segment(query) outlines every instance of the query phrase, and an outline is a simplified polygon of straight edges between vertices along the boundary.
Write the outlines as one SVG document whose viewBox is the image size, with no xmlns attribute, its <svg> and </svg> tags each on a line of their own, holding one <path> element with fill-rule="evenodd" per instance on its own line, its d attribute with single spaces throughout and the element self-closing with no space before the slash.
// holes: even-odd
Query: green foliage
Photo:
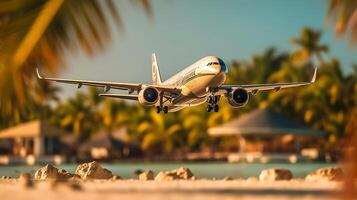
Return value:
<svg viewBox="0 0 357 200">
<path fill-rule="evenodd" d="M 300 48 L 292 54 L 292 57 L 293 61 L 305 61 L 310 60 L 315 55 L 322 64 L 323 60 L 322 53 L 327 53 L 329 50 L 328 46 L 324 44 L 319 44 L 322 33 L 321 31 L 312 29 L 307 27 L 305 27 L 301 32 L 299 37 L 298 38 L 294 38 L 292 39 L 292 43 L 299 46 Z"/>
<path fill-rule="evenodd" d="M 320 142 L 327 148 L 332 149 L 339 147 L 339 141 L 344 135 L 345 128 L 347 123 L 355 123 L 356 116 L 349 113 L 356 107 L 357 99 L 355 94 L 357 90 L 357 65 L 354 72 L 344 76 L 338 59 L 331 58 L 320 61 L 316 84 L 303 88 L 285 89 L 278 92 L 263 92 L 251 97 L 248 105 L 242 108 L 231 108 L 225 99 L 221 97 L 219 113 L 207 113 L 204 105 L 186 108 L 178 112 L 166 114 L 156 114 L 154 109 L 143 107 L 136 103 L 130 103 L 120 100 L 98 97 L 98 90 L 90 89 L 85 93 L 80 92 L 63 102 L 58 102 L 57 94 L 58 89 L 45 84 L 38 86 L 37 95 L 28 102 L 34 105 L 31 110 L 27 111 L 31 115 L 8 116 L 8 118 L 1 118 L 2 122 L 11 121 L 16 117 L 20 121 L 31 118 L 49 118 L 55 124 L 83 137 L 87 137 L 91 134 L 103 129 L 109 132 L 121 126 L 127 127 L 131 140 L 139 143 L 141 147 L 148 155 L 169 154 L 179 151 L 198 151 L 214 145 L 221 149 L 232 149 L 235 145 L 235 141 L 228 138 L 213 138 L 208 136 L 207 129 L 221 124 L 239 116 L 243 113 L 261 107 L 271 107 L 298 121 L 305 123 L 316 129 L 327 131 L 328 135 L 325 140 Z M 226 83 L 231 84 L 266 83 L 310 80 L 314 66 L 311 61 L 313 56 L 321 52 L 321 48 L 310 48 L 308 58 L 302 58 L 301 62 L 297 62 L 293 55 L 297 52 L 305 50 L 307 46 L 299 44 L 299 48 L 292 52 L 280 52 L 273 48 L 269 48 L 260 54 L 254 55 L 249 61 L 233 61 L 230 65 L 230 70 Z M 327 46 L 318 42 L 320 37 L 311 37 L 309 42 L 317 46 Z M 299 37 L 305 37 L 305 32 L 322 34 L 320 32 L 304 29 Z M 51 106 L 49 102 L 57 102 L 55 107 Z M 3 128 L 12 124 L 4 123 Z M 297 37 L 296 41 L 305 40 Z"/>
<path fill-rule="evenodd" d="M 31 110 L 36 109 L 39 103 L 37 93 L 32 91 L 36 90 L 37 85 L 44 85 L 40 87 L 52 87 L 47 84 L 39 83 L 35 78 L 35 68 L 39 67 L 45 71 L 54 74 L 64 67 L 65 52 L 76 53 L 83 50 L 87 55 L 91 56 L 104 49 L 111 39 L 111 27 L 109 23 L 109 19 L 122 29 L 122 23 L 121 18 L 113 0 L 55 0 L 51 1 L 45 0 L 6 0 L 0 2 L 0 105 L 0 112 L 3 127 L 19 123 L 33 118 Z M 151 8 L 148 0 L 131 1 L 143 6 L 145 12 L 150 16 L 151 14 Z M 23 45 L 25 41 L 29 41 L 35 45 Z M 49 19 L 48 23 L 43 19 Z M 21 63 L 19 60 L 25 60 Z M 28 54 L 23 52 L 31 52 Z"/>
<path fill-rule="evenodd" d="M 59 89 L 45 82 L 34 81 L 34 67 L 39 66 L 53 74 L 63 67 L 64 52 L 69 51 L 73 53 L 83 49 L 88 55 L 93 55 L 99 50 L 104 49 L 110 38 L 109 16 L 121 29 L 123 21 L 111 0 L 102 1 L 96 0 L 65 0 L 48 26 L 44 23 L 38 27 L 46 29 L 24 63 L 17 67 L 13 58 L 38 17 L 48 1 L 44 0 L 13 0 L 0 2 L 0 121 L 0 129 L 33 119 L 49 119 L 53 123 L 83 137 L 87 137 L 101 129 L 111 131 L 120 126 L 126 126 L 130 134 L 130 139 L 139 142 L 141 146 L 148 154 L 163 153 L 171 153 L 177 150 L 197 151 L 218 143 L 220 148 L 228 148 L 233 145 L 231 139 L 213 139 L 208 136 L 206 130 L 230 120 L 245 112 L 256 108 L 269 106 L 299 121 L 304 122 L 317 129 L 324 130 L 329 134 L 324 143 L 329 148 L 338 148 L 338 140 L 343 136 L 346 124 L 356 124 L 356 113 L 351 114 L 351 110 L 356 110 L 357 94 L 357 65 L 353 66 L 355 71 L 347 76 L 343 75 L 338 59 L 326 59 L 323 53 L 328 53 L 328 45 L 320 43 L 321 31 L 305 27 L 298 37 L 291 40 L 298 48 L 293 52 L 279 52 L 273 47 L 257 55 L 253 55 L 250 60 L 233 61 L 230 65 L 230 70 L 226 84 L 241 84 L 309 80 L 312 69 L 312 60 L 319 59 L 319 72 L 316 84 L 305 88 L 283 90 L 277 93 L 260 93 L 252 97 L 247 106 L 243 108 L 231 108 L 223 97 L 220 103 L 221 108 L 219 113 L 205 113 L 204 105 L 185 109 L 179 112 L 166 115 L 157 115 L 152 109 L 123 101 L 98 97 L 98 91 L 92 88 L 86 93 L 79 93 L 63 102 L 59 102 L 58 93 Z M 356 1 L 330 0 L 328 15 L 334 22 L 337 35 L 349 33 L 355 42 L 357 35 L 356 17 L 353 17 L 357 7 Z M 139 0 L 130 2 L 140 2 L 148 16 L 152 17 L 152 10 L 147 0 Z"/>
<path fill-rule="evenodd" d="M 357 21 L 356 17 L 357 5 L 357 1 L 353 0 L 330 0 L 328 8 L 327 17 L 328 20 L 333 22 L 334 23 L 336 36 L 340 37 L 342 36 L 346 36 L 350 37 L 353 43 L 356 44 L 357 40 Z"/>
</svg>

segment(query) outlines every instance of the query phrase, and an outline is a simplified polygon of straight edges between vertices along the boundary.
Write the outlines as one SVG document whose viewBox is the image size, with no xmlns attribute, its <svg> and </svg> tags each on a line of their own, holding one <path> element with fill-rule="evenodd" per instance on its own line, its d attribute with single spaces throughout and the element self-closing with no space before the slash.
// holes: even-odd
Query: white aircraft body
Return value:
<svg viewBox="0 0 357 200">
<path fill-rule="evenodd" d="M 75 84 L 80 88 L 83 85 L 103 88 L 105 92 L 98 95 L 105 97 L 110 97 L 129 100 L 137 100 L 141 105 L 150 106 L 155 106 L 158 114 L 162 111 L 165 113 L 170 112 L 174 112 L 189 106 L 195 106 L 207 102 L 207 112 L 213 111 L 218 112 L 219 108 L 217 104 L 221 96 L 226 97 L 230 105 L 234 107 L 241 107 L 247 104 L 250 94 L 254 95 L 261 91 L 266 91 L 270 90 L 277 91 L 281 89 L 309 85 L 315 82 L 317 70 L 316 67 L 311 82 L 305 82 L 276 83 L 268 84 L 234 85 L 224 85 L 228 71 L 228 68 L 222 60 L 215 56 L 208 56 L 201 59 L 186 68 L 165 81 L 161 81 L 161 77 L 157 63 L 155 54 L 152 54 L 152 83 L 147 84 L 141 83 L 126 83 L 101 81 L 83 80 L 48 78 L 42 77 L 37 68 L 37 75 L 39 79 L 64 83 Z M 128 94 L 113 94 L 107 93 L 110 89 L 127 90 Z"/>
</svg>

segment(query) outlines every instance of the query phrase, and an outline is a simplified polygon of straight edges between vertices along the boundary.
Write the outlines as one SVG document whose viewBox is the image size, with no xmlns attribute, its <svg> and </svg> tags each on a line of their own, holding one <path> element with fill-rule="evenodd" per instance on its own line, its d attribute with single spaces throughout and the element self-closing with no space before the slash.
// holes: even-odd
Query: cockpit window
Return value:
<svg viewBox="0 0 357 200">
<path fill-rule="evenodd" d="M 220 66 L 221 64 L 221 71 L 225 73 L 228 73 L 228 68 L 223 61 L 224 60 L 218 59 L 219 61 Z"/>
<path fill-rule="evenodd" d="M 220 65 L 221 67 L 221 71 L 225 73 L 228 73 L 228 68 L 223 61 L 224 60 L 218 59 L 219 62 L 210 62 L 206 65 L 208 66 L 215 65 Z"/>
<path fill-rule="evenodd" d="M 215 65 L 219 65 L 219 63 L 217 62 L 211 62 L 206 65 L 208 66 Z"/>
</svg>

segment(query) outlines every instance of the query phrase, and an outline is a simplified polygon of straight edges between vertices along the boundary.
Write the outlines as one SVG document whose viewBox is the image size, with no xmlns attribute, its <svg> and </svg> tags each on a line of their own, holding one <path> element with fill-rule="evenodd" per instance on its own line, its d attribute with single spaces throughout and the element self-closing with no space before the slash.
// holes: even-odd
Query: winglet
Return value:
<svg viewBox="0 0 357 200">
<path fill-rule="evenodd" d="M 41 76 L 38 68 L 36 68 L 36 71 L 38 79 L 43 79 L 43 77 Z"/>
<path fill-rule="evenodd" d="M 317 71 L 317 67 L 315 67 L 314 73 L 312 78 L 311 83 L 314 83 L 316 81 Z"/>
</svg>

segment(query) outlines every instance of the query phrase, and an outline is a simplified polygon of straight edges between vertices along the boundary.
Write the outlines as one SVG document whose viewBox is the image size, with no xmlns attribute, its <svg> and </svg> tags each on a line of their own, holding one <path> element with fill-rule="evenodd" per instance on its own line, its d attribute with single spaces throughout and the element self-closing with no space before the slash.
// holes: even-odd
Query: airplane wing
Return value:
<svg viewBox="0 0 357 200">
<path fill-rule="evenodd" d="M 99 96 L 108 97 L 117 98 L 129 100 L 138 100 L 138 95 L 132 94 L 112 94 L 100 93 Z"/>
<path fill-rule="evenodd" d="M 261 84 L 240 85 L 223 85 L 219 87 L 217 93 L 216 91 L 216 95 L 221 95 L 233 89 L 241 88 L 246 90 L 251 93 L 255 94 L 260 91 L 267 91 L 271 90 L 278 91 L 281 89 L 309 85 L 315 82 L 317 73 L 317 67 L 315 67 L 314 73 L 312 78 L 310 82 L 299 82 L 281 83 Z"/>
<path fill-rule="evenodd" d="M 52 81 L 57 82 L 71 84 L 78 85 L 79 89 L 82 85 L 105 88 L 104 89 L 105 92 L 109 91 L 110 89 L 129 90 L 130 93 L 141 90 L 142 88 L 146 86 L 150 86 L 154 87 L 160 91 L 169 92 L 167 93 L 174 94 L 179 94 L 181 91 L 181 89 L 174 87 L 162 85 L 152 85 L 137 83 L 126 83 L 112 82 L 102 81 L 82 80 L 68 79 L 52 78 L 42 77 L 39 72 L 38 68 L 36 68 L 37 76 L 40 80 Z M 106 95 L 101 95 L 104 96 Z"/>
</svg>

